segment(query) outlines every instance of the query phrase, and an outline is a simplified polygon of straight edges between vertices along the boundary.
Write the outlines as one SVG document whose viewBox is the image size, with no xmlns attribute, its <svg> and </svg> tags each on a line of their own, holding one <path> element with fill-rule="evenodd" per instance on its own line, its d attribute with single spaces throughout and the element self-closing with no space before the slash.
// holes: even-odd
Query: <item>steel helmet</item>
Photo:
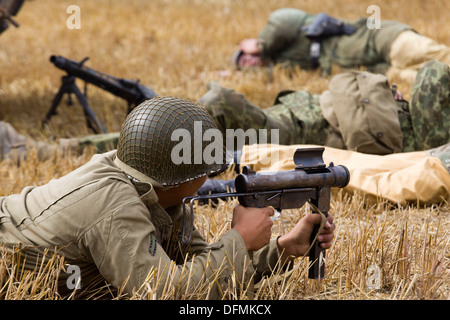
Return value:
<svg viewBox="0 0 450 320">
<path fill-rule="evenodd" d="M 226 154 L 222 141 L 217 141 L 221 147 L 219 157 L 222 161 L 206 161 L 203 156 L 204 148 L 211 144 L 211 140 L 203 141 L 204 134 L 208 129 L 213 129 L 216 136 L 223 140 L 223 137 L 209 113 L 202 107 L 184 99 L 172 97 L 156 97 L 142 103 L 131 111 L 122 125 L 117 147 L 116 165 L 129 175 L 137 180 L 150 182 L 156 187 L 163 188 L 177 185 L 197 178 L 224 170 L 230 163 L 224 155 Z"/>
</svg>

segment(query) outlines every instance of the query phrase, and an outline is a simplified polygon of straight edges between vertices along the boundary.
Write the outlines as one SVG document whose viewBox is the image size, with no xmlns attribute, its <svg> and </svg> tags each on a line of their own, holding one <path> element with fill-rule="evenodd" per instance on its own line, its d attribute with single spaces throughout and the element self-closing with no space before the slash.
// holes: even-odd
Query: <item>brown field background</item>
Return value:
<svg viewBox="0 0 450 320">
<path fill-rule="evenodd" d="M 263 72 L 242 73 L 230 68 L 230 57 L 242 39 L 256 36 L 263 27 L 271 11 L 283 7 L 296 7 L 312 13 L 324 11 L 338 18 L 351 19 L 371 15 L 366 12 L 368 6 L 375 4 L 381 8 L 381 19 L 395 20 L 412 25 L 417 31 L 450 46 L 450 1 L 424 0 L 407 1 L 293 0 L 187 0 L 72 1 L 36 0 L 26 2 L 16 18 L 20 25 L 17 29 L 12 27 L 0 36 L 0 120 L 9 122 L 22 133 L 35 139 L 48 140 L 92 134 L 86 128 L 82 110 L 77 101 L 73 107 L 66 106 L 66 96 L 59 107 L 59 115 L 52 118 L 49 132 L 44 133 L 40 125 L 60 85 L 62 71 L 49 62 L 50 55 L 61 55 L 73 60 L 90 59 L 85 65 L 120 78 L 139 80 L 162 96 L 177 96 L 195 101 L 205 93 L 208 81 L 215 80 L 244 94 L 251 102 L 264 108 L 269 107 L 280 89 L 306 89 L 319 94 L 327 88 L 327 80 L 315 72 L 297 71 L 291 78 L 278 71 L 270 77 Z M 367 204 L 362 197 L 335 192 L 331 207 L 337 224 L 335 244 L 327 253 L 328 261 L 326 278 L 318 285 L 305 277 L 303 259 L 296 264 L 297 272 L 280 284 L 268 284 L 258 292 L 257 298 L 264 299 L 450 299 L 448 237 L 450 221 L 448 203 L 425 208 L 409 207 L 394 207 L 386 203 Z M 27 185 L 38 185 L 65 174 L 87 161 L 91 154 L 76 158 L 59 158 L 54 161 L 40 162 L 33 156 L 20 167 L 4 162 L 0 166 L 0 196 L 18 192 Z M 93 86 L 88 86 L 88 98 L 91 106 L 109 132 L 118 131 L 126 115 L 127 105 L 125 101 Z M 234 203 L 230 201 L 213 210 L 207 206 L 199 209 L 197 225 L 207 239 L 213 241 L 229 226 L 230 212 Z M 42 294 L 45 289 L 31 292 L 10 284 L 5 286 L 6 267 L 0 266 L 0 298 L 59 298 Z M 308 209 L 301 209 L 283 215 L 275 225 L 274 234 L 287 231 Z M 73 3 L 81 8 L 81 29 L 69 30 L 65 24 L 70 15 L 65 11 Z M 380 286 L 376 288 L 369 286 L 371 265 L 381 270 Z M 394 81 L 407 99 L 410 95 L 410 84 Z M 84 83 L 76 82 L 81 89 Z"/>
</svg>

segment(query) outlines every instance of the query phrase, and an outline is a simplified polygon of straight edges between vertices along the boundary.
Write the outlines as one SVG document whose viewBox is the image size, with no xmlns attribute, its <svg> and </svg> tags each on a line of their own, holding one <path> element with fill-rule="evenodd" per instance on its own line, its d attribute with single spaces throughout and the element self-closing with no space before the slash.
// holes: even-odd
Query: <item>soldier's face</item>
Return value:
<svg viewBox="0 0 450 320">
<path fill-rule="evenodd" d="M 256 54 L 247 54 L 243 53 L 239 59 L 238 64 L 240 68 L 259 67 L 261 67 L 265 65 L 262 60 L 260 56 Z"/>
<path fill-rule="evenodd" d="M 198 190 L 205 182 L 208 176 L 204 176 L 194 180 L 180 184 L 176 187 L 165 190 L 155 188 L 155 191 L 158 196 L 159 201 L 160 205 L 164 208 L 168 208 L 177 205 L 181 204 L 185 197 L 193 196 Z"/>
</svg>

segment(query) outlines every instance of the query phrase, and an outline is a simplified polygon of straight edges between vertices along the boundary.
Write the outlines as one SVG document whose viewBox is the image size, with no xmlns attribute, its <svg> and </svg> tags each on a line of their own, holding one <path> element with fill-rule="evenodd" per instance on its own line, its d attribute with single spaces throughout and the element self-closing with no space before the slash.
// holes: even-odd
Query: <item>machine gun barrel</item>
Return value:
<svg viewBox="0 0 450 320">
<path fill-rule="evenodd" d="M 88 58 L 86 58 L 79 62 L 71 60 L 61 56 L 52 55 L 49 60 L 57 67 L 65 71 L 69 74 L 101 88 L 109 92 L 126 100 L 130 104 L 136 105 L 148 99 L 150 99 L 156 96 L 155 92 L 149 88 L 142 85 L 139 82 L 126 79 L 121 79 L 92 69 L 83 65 Z"/>
<path fill-rule="evenodd" d="M 154 98 L 156 94 L 153 90 L 139 83 L 139 81 L 117 78 L 112 76 L 92 69 L 83 65 L 88 59 L 87 57 L 79 62 L 74 61 L 61 56 L 52 55 L 49 60 L 57 67 L 67 72 L 67 75 L 62 77 L 62 84 L 55 97 L 50 108 L 42 122 L 43 127 L 47 129 L 47 124 L 52 116 L 57 115 L 57 108 L 64 94 L 69 94 L 69 105 L 72 105 L 71 94 L 73 93 L 82 105 L 88 127 L 96 133 L 102 132 L 106 132 L 106 129 L 90 107 L 86 94 L 86 84 L 84 94 L 79 89 L 74 81 L 78 78 L 103 89 L 115 95 L 124 99 L 128 102 L 128 114 L 136 106 L 146 100 Z"/>
</svg>

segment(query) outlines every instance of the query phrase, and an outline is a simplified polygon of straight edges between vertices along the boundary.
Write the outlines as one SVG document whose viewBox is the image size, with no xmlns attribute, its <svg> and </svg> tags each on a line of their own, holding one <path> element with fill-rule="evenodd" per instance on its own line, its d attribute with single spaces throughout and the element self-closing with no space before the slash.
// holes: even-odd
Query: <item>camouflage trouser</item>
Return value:
<svg viewBox="0 0 450 320">
<path fill-rule="evenodd" d="M 240 129 L 244 130 L 253 129 L 257 130 L 264 129 L 268 130 L 267 142 L 272 142 L 271 137 L 276 129 L 278 136 L 278 143 L 284 145 L 309 143 L 324 144 L 326 137 L 327 125 L 321 114 L 318 96 L 304 91 L 290 92 L 284 96 L 278 97 L 274 106 L 266 109 L 261 108 L 252 104 L 241 94 L 232 89 L 220 86 L 217 82 L 213 81 L 207 84 L 208 92 L 199 99 L 198 103 L 206 108 L 215 120 L 218 127 L 225 136 L 226 130 L 231 129 L 235 130 Z M 295 113 L 300 111 L 304 114 L 301 120 Z M 276 103 L 288 99 L 296 101 L 285 101 L 282 103 Z M 288 98 L 295 95 L 295 99 Z M 312 119 L 317 117 L 321 120 Z"/>
<path fill-rule="evenodd" d="M 424 150 L 438 147 L 447 143 L 450 141 L 450 69 L 448 65 L 434 60 L 430 60 L 419 70 L 412 88 L 412 95 L 410 103 L 410 111 L 413 134 L 416 146 L 416 150 Z"/>
</svg>

